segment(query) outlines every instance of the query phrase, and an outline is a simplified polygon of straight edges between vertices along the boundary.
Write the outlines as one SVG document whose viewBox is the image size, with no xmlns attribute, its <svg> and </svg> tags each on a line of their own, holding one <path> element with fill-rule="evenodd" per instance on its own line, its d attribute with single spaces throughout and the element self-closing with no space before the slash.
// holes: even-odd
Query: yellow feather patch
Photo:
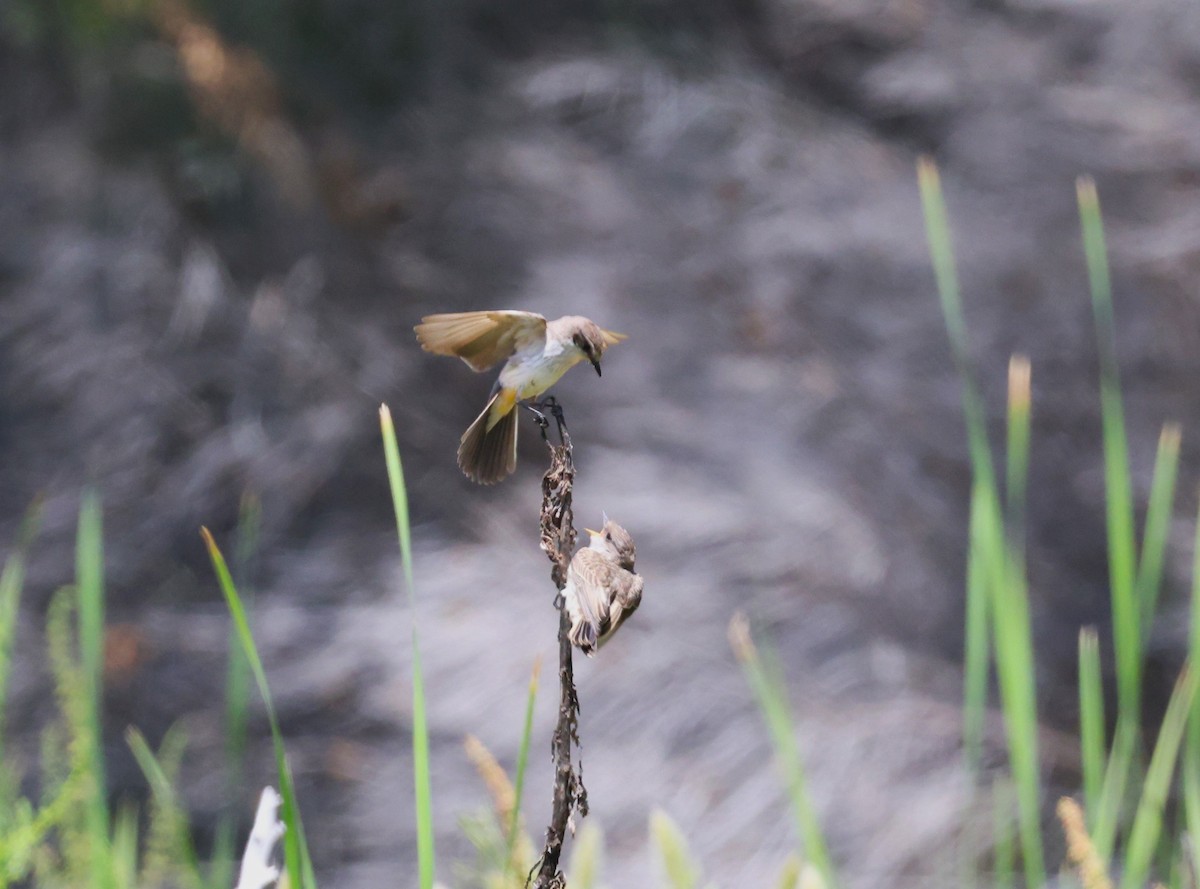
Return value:
<svg viewBox="0 0 1200 889">
<path fill-rule="evenodd" d="M 501 388 L 492 402 L 486 427 L 489 431 L 504 417 L 513 409 L 516 403 L 517 395 L 516 390 L 505 388 Z"/>
</svg>

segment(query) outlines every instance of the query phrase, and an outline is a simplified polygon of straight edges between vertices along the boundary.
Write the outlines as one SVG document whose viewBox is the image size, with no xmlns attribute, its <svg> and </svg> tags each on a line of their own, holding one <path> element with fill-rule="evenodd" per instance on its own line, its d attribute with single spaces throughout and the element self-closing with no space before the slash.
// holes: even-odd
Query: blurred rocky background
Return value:
<svg viewBox="0 0 1200 889">
<path fill-rule="evenodd" d="M 415 861 L 410 775 L 410 630 L 378 434 L 377 406 L 386 400 L 396 416 L 415 524 L 418 613 L 429 691 L 441 876 L 472 854 L 456 821 L 488 800 L 460 745 L 472 731 L 512 766 L 529 670 L 554 652 L 553 592 L 535 528 L 544 451 L 526 420 L 518 475 L 494 489 L 470 485 L 454 466 L 458 436 L 480 408 L 492 380 L 418 350 L 410 328 L 426 312 L 500 307 L 587 315 L 631 337 L 606 355 L 604 379 L 576 370 L 558 386 L 576 444 L 578 521 L 591 525 L 605 509 L 635 534 L 647 598 L 620 638 L 577 669 L 591 818 L 606 831 L 608 886 L 650 886 L 646 815 L 660 805 L 679 821 L 710 875 L 726 886 L 765 886 L 795 842 L 765 733 L 724 637 L 729 616 L 741 608 L 777 647 L 791 685 L 800 736 L 835 857 L 853 887 L 952 886 L 960 838 L 980 804 L 960 763 L 961 629 L 969 470 L 954 374 L 929 267 L 913 167 L 919 152 L 933 155 L 943 172 L 978 363 L 1000 431 L 1006 359 L 1017 350 L 1033 359 L 1034 423 L 1029 549 L 1048 775 L 1071 779 L 1076 628 L 1108 621 L 1096 359 L 1072 184 L 1079 173 L 1095 174 L 1106 211 L 1138 502 L 1143 504 L 1160 424 L 1183 423 L 1184 468 L 1167 598 L 1186 588 L 1195 486 L 1200 325 L 1200 7 L 1178 0 L 849 0 L 529 0 L 519 3 L 352 0 L 5 0 L 0 22 L 0 551 L 12 544 L 23 509 L 40 493 L 46 510 L 20 626 L 9 722 L 32 757 L 52 704 L 42 652 L 45 602 L 70 577 L 80 490 L 94 484 L 104 497 L 110 613 L 107 724 L 114 794 L 143 792 L 121 733 L 135 723 L 153 739 L 181 718 L 192 738 L 183 781 L 202 844 L 226 798 L 218 774 L 227 618 L 197 531 L 205 523 L 231 548 L 244 493 L 262 502 L 262 533 L 247 577 L 256 592 L 255 625 L 288 739 L 317 868 L 326 885 L 356 889 L 404 882 Z M 551 691 L 538 704 L 526 813 L 535 835 L 549 814 Z M 1169 620 L 1152 635 L 1153 720 L 1181 658 L 1183 629 Z M 264 721 L 255 720 L 245 813 L 272 772 Z"/>
</svg>

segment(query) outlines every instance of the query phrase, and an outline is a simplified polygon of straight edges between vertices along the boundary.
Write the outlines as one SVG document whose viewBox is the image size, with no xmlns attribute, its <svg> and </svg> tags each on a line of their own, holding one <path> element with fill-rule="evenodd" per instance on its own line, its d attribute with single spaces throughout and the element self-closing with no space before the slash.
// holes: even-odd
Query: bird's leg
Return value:
<svg viewBox="0 0 1200 889">
<path fill-rule="evenodd" d="M 547 431 L 549 424 L 545 414 L 548 413 L 555 418 L 560 442 L 565 445 L 570 441 L 562 407 L 553 396 L 548 396 L 540 401 L 528 403 L 524 405 L 537 416 L 543 439 L 547 439 Z"/>
<path fill-rule="evenodd" d="M 540 431 L 542 439 L 548 443 L 548 438 L 547 431 L 549 427 L 549 421 L 543 412 L 537 408 L 542 407 L 541 403 L 523 403 L 523 406 L 531 411 L 534 415 Z"/>
<path fill-rule="evenodd" d="M 554 396 L 548 396 L 541 401 L 537 403 L 537 407 L 551 414 L 555 419 L 560 440 L 565 445 L 569 440 L 563 409 Z"/>
</svg>

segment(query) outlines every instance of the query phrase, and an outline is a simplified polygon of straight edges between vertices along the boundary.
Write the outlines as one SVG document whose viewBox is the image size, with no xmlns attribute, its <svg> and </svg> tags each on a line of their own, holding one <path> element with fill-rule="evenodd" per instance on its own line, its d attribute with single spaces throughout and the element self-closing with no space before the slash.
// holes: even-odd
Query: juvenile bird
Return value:
<svg viewBox="0 0 1200 889">
<path fill-rule="evenodd" d="M 551 321 L 537 313 L 505 310 L 428 315 L 414 329 L 423 350 L 442 355 L 458 356 L 478 373 L 505 360 L 486 407 L 461 437 L 457 463 L 467 477 L 481 484 L 494 484 L 515 471 L 517 440 L 517 404 L 545 393 L 569 368 L 586 359 L 601 374 L 600 359 L 607 347 L 625 339 L 624 335 L 603 329 L 583 316 L 567 316 Z"/>
<path fill-rule="evenodd" d="M 589 656 L 611 638 L 623 623 L 640 605 L 644 582 L 642 577 L 634 573 L 635 547 L 632 536 L 621 526 L 606 518 L 600 531 L 585 529 L 590 536 L 589 546 L 576 552 L 569 566 L 563 596 L 571 625 L 568 636 L 571 642 Z"/>
</svg>

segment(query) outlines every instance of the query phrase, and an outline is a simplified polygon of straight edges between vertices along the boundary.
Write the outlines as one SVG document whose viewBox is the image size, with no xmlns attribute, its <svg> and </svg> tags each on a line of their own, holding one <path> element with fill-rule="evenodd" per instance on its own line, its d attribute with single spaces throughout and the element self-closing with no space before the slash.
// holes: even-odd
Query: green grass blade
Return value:
<svg viewBox="0 0 1200 889">
<path fill-rule="evenodd" d="M 133 887 L 137 885 L 138 873 L 138 822 L 139 814 L 137 808 L 127 803 L 118 807 L 114 821 L 112 837 L 112 858 L 114 877 L 117 887 Z"/>
<path fill-rule="evenodd" d="M 264 704 L 271 730 L 282 799 L 282 819 L 288 828 L 284 836 L 284 859 L 290 885 L 306 889 L 315 889 L 316 883 L 291 774 L 279 726 L 262 663 L 255 644 L 244 607 L 224 558 L 207 528 L 202 528 L 201 532 L 232 618 L 244 653 Z"/>
<path fill-rule="evenodd" d="M 1184 804 L 1188 837 L 1185 842 L 1191 865 L 1191 873 L 1200 879 L 1200 699 L 1193 702 L 1189 720 L 1183 775 Z M 1198 514 L 1194 534 L 1191 595 L 1190 600 L 1191 621 L 1189 631 L 1189 664 L 1200 664 L 1200 514 Z"/>
<path fill-rule="evenodd" d="M 947 331 L 962 387 L 962 399 L 975 487 L 972 495 L 980 497 L 977 525 L 980 543 L 977 553 L 989 592 L 997 668 L 1012 770 L 1016 786 L 1021 840 L 1026 879 L 1030 886 L 1042 886 L 1046 880 L 1040 825 L 1040 779 L 1036 701 L 1036 678 L 1027 594 L 1022 559 L 1012 548 L 1004 525 L 991 450 L 987 437 L 985 409 L 971 370 L 968 343 L 951 242 L 948 219 L 936 167 L 928 157 L 918 161 L 918 181 L 932 263 Z M 1027 449 L 1019 429 L 1014 443 L 1014 484 L 1024 475 Z"/>
<path fill-rule="evenodd" d="M 1168 541 L 1181 443 L 1181 431 L 1178 424 L 1170 423 L 1163 426 L 1158 445 L 1144 532 L 1142 551 L 1136 581 L 1138 599 L 1141 605 L 1141 624 L 1144 637 L 1148 636 L 1155 612 L 1161 585 L 1165 552 Z"/>
<path fill-rule="evenodd" d="M 1036 679 L 1024 555 L 1025 502 L 1028 472 L 1031 401 L 1031 369 L 1027 358 L 1015 354 L 1009 364 L 1008 433 L 1006 457 L 1007 509 L 1008 522 L 1004 531 L 994 530 L 989 539 L 1005 542 L 1007 559 L 1004 577 L 996 576 L 999 592 L 996 605 L 997 663 L 1003 677 L 1002 686 L 1006 723 L 1009 728 L 1010 758 L 1018 795 L 1021 842 L 1025 851 L 1027 880 L 1044 880 L 1040 826 L 1040 766 L 1036 701 Z M 992 558 L 998 562 L 1002 555 L 997 552 Z"/>
<path fill-rule="evenodd" d="M 91 862 L 91 885 L 108 889 L 115 886 L 115 875 L 112 869 L 103 741 L 102 706 L 104 639 L 104 599 L 102 517 L 99 498 L 93 490 L 84 493 L 80 511 L 76 545 L 76 583 L 80 656 L 86 708 L 86 739 L 90 784 L 87 803 L 87 825 Z"/>
<path fill-rule="evenodd" d="M 412 563 L 411 530 L 406 488 L 394 426 L 390 412 L 386 405 L 381 405 L 380 412 L 381 426 L 390 490 L 392 497 L 402 558 L 402 566 L 405 576 L 410 604 L 415 606 L 415 587 L 413 582 Z"/>
<path fill-rule="evenodd" d="M 1004 706 L 1010 761 L 1016 787 L 1019 829 L 1026 879 L 1029 885 L 1043 885 L 1045 881 L 1044 857 L 1040 827 L 1040 759 L 1035 697 L 1036 681 L 1033 665 L 1032 644 L 1029 626 L 1028 597 L 1023 578 L 1012 576 L 1001 609 L 1007 611 L 996 622 L 1001 626 L 1011 623 L 1012 629 L 1002 629 L 998 635 L 997 648 L 1003 698 L 1007 699 Z M 1005 695 L 1003 687 L 1011 690 Z"/>
<path fill-rule="evenodd" d="M 231 790 L 241 787 L 242 763 L 246 744 L 250 671 L 248 662 L 239 642 L 236 630 L 232 628 L 230 633 L 225 694 L 225 753 L 227 774 Z M 235 568 L 235 584 L 244 602 L 253 604 L 254 592 L 249 583 L 249 566 L 256 552 L 261 516 L 261 505 L 254 495 L 244 495 L 239 516 Z"/>
<path fill-rule="evenodd" d="M 793 852 L 785 861 L 779 877 L 775 885 L 775 889 L 798 889 L 803 866 L 803 861 Z"/>
<path fill-rule="evenodd" d="M 994 889 L 1012 889 L 1014 882 L 1016 846 L 1013 831 L 1013 794 L 1011 783 L 1006 779 L 997 779 L 993 785 L 994 874 L 993 879 Z"/>
<path fill-rule="evenodd" d="M 1200 763 L 1190 751 L 1197 742 L 1194 719 L 1189 722 L 1188 742 L 1189 754 L 1183 758 L 1183 793 L 1186 833 L 1182 838 L 1184 848 L 1183 853 L 1187 858 L 1187 870 L 1193 875 L 1200 875 L 1200 849 L 1194 839 L 1200 835 L 1200 779 Z"/>
<path fill-rule="evenodd" d="M 243 765 L 247 739 L 250 669 L 235 627 L 231 627 L 228 640 L 225 692 L 224 747 L 225 761 L 226 803 L 220 814 L 215 832 L 209 882 L 214 887 L 233 885 L 237 854 L 235 846 L 239 809 L 237 804 L 244 782 Z M 243 601 L 252 605 L 255 593 L 249 582 L 249 567 L 256 553 L 261 522 L 261 502 L 252 493 L 245 493 L 241 499 L 234 570 L 235 585 L 240 591 Z"/>
<path fill-rule="evenodd" d="M 695 889 L 699 884 L 700 872 L 688 847 L 685 837 L 676 823 L 664 811 L 656 810 L 650 816 L 650 833 L 658 852 L 668 884 L 672 889 Z"/>
<path fill-rule="evenodd" d="M 1118 720 L 1101 794 L 1095 823 L 1091 835 L 1098 854 L 1103 861 L 1110 862 L 1113 858 L 1116 835 L 1138 741 L 1139 725 L 1126 716 Z"/>
<path fill-rule="evenodd" d="M 514 854 L 519 832 L 521 806 L 527 765 L 532 733 L 534 710 L 538 689 L 541 666 L 540 656 L 534 664 L 529 685 L 522 735 L 518 756 L 515 779 L 513 808 L 507 835 L 505 861 L 506 874 L 515 865 Z"/>
<path fill-rule="evenodd" d="M 977 483 L 972 489 L 967 568 L 964 662 L 964 722 L 963 727 L 964 753 L 968 768 L 974 774 L 980 774 L 982 769 L 982 741 L 986 715 L 988 688 L 989 622 L 987 607 L 987 579 L 983 549 L 981 509 L 985 508 L 985 500 Z"/>
<path fill-rule="evenodd" d="M 567 885 L 573 889 L 597 889 L 604 842 L 602 829 L 593 820 L 588 820 L 578 834 L 573 844 L 570 864 L 568 871 Z"/>
<path fill-rule="evenodd" d="M 1036 681 L 1027 590 L 1023 576 L 1008 554 L 994 489 L 979 485 L 979 495 L 983 503 L 980 512 L 982 551 L 991 599 L 997 671 L 1010 761 L 1017 802 L 1019 831 L 1027 884 L 1040 887 L 1045 881 L 1044 859 L 1040 826 L 1040 772 L 1038 724 L 1036 710 Z"/>
<path fill-rule="evenodd" d="M 814 865 L 828 887 L 832 889 L 837 885 L 831 860 L 815 809 L 807 790 L 807 780 L 787 699 L 786 686 L 765 667 L 754 644 L 746 618 L 738 613 L 730 623 L 729 634 L 731 646 L 743 669 L 768 728 L 779 766 L 784 773 L 791 803 L 805 858 Z"/>
<path fill-rule="evenodd" d="M 1101 799 L 1105 765 L 1105 733 L 1104 708 L 1098 635 L 1093 627 L 1084 627 L 1079 632 L 1079 679 L 1081 756 L 1084 797 L 1088 823 L 1094 825 L 1097 821 Z"/>
<path fill-rule="evenodd" d="M 386 463 L 410 605 L 413 615 L 412 647 L 413 691 L 413 727 L 414 789 L 418 842 L 418 869 L 421 889 L 432 889 L 435 863 L 428 733 L 423 679 L 417 631 L 415 588 L 413 583 L 410 523 L 402 466 L 390 411 L 386 405 L 381 405 L 380 416 Z"/>
<path fill-rule="evenodd" d="M 1140 801 L 1135 815 L 1126 850 L 1124 867 L 1120 884 L 1121 889 L 1136 889 L 1145 883 L 1160 840 L 1164 808 L 1171 788 L 1172 778 L 1188 718 L 1196 696 L 1197 676 L 1189 667 L 1185 667 L 1175 687 L 1168 705 L 1146 776 Z"/>
<path fill-rule="evenodd" d="M 4 749 L 4 732 L 9 673 L 12 660 L 12 650 L 21 593 L 23 589 L 27 554 L 40 525 L 41 511 L 41 500 L 36 500 L 24 517 L 18 536 L 16 545 L 5 562 L 3 570 L 0 574 L 0 750 Z"/>
<path fill-rule="evenodd" d="M 994 489 L 996 485 L 993 459 L 986 432 L 986 412 L 972 374 L 969 345 L 959 289 L 948 219 L 936 166 L 928 157 L 918 160 L 918 180 L 932 262 L 940 301 L 955 362 L 962 386 L 962 399 L 972 466 L 978 480 Z"/>
<path fill-rule="evenodd" d="M 203 885 L 199 862 L 187 824 L 185 811 L 173 783 L 150 748 L 144 737 L 136 728 L 130 727 L 126 732 L 126 741 L 151 789 L 158 818 L 169 819 L 168 830 L 178 879 L 191 889 L 198 889 Z M 168 732 L 168 739 L 164 739 L 163 746 L 168 747 L 177 742 L 172 741 Z"/>
<path fill-rule="evenodd" d="M 1141 625 L 1136 586 L 1136 567 L 1137 559 L 1128 452 L 1116 354 L 1112 294 L 1099 200 L 1094 181 L 1088 177 L 1081 177 L 1076 184 L 1083 242 L 1087 264 L 1099 352 L 1106 495 L 1106 516 L 1115 659 L 1117 667 L 1118 714 L 1136 721 L 1140 718 L 1142 651 Z"/>
<path fill-rule="evenodd" d="M 1006 512 L 1009 546 L 1023 573 L 1024 567 L 1025 507 L 1028 471 L 1031 413 L 1031 366 L 1027 357 L 1014 354 L 1009 361 L 1006 464 Z"/>
</svg>

